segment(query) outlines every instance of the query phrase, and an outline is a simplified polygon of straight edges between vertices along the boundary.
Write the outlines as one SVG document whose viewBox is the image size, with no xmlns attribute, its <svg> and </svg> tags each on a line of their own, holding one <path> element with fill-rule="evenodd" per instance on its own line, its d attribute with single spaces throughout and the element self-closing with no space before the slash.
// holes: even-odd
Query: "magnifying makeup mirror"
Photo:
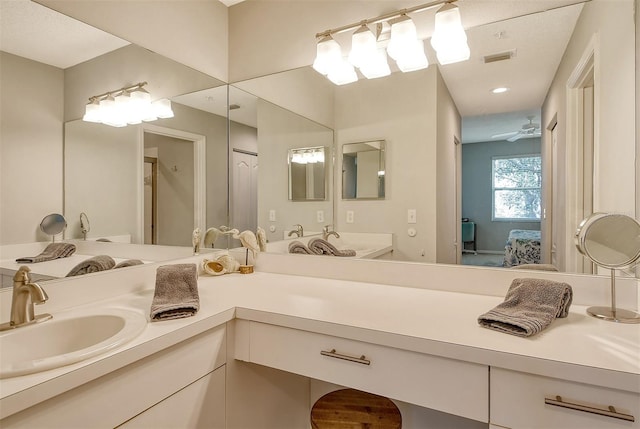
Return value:
<svg viewBox="0 0 640 429">
<path fill-rule="evenodd" d="M 630 268 L 639 263 L 640 259 L 640 223 L 628 216 L 619 214 L 594 213 L 581 222 L 575 234 L 576 245 L 579 252 L 587 257 L 597 265 L 611 270 L 611 307 L 589 307 L 586 312 L 591 316 L 605 320 L 623 323 L 640 323 L 640 315 L 633 311 L 616 308 L 615 284 L 615 273 L 616 269 Z"/>
<path fill-rule="evenodd" d="M 55 242 L 55 235 L 56 235 L 62 232 L 66 229 L 67 225 L 65 218 L 60 214 L 53 213 L 44 217 L 40 223 L 40 227 L 41 231 L 48 235 L 52 236 L 52 242 Z"/>
</svg>

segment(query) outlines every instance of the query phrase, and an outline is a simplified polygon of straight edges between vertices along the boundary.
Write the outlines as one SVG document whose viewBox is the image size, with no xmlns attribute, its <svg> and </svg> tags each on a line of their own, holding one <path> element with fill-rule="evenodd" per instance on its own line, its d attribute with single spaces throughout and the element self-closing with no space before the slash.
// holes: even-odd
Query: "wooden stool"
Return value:
<svg viewBox="0 0 640 429">
<path fill-rule="evenodd" d="M 401 414 L 397 406 L 388 398 L 352 389 L 343 389 L 326 394 L 315 403 L 311 411 L 311 425 L 315 429 L 400 429 L 402 420 Z"/>
</svg>

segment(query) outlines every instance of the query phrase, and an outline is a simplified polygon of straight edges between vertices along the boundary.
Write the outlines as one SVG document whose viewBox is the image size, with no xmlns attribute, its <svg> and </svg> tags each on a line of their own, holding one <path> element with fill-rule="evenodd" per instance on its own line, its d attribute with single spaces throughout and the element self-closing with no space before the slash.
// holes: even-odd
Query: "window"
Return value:
<svg viewBox="0 0 640 429">
<path fill-rule="evenodd" d="M 492 182 L 493 204 L 492 220 L 509 220 L 535 221 L 540 220 L 541 208 L 541 155 L 522 155 L 507 157 L 493 157 L 492 162 Z"/>
</svg>

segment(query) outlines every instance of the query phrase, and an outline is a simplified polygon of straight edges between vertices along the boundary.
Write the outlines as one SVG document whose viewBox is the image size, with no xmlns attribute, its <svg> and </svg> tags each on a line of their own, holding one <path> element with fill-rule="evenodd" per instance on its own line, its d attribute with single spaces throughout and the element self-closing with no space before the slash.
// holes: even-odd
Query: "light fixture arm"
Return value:
<svg viewBox="0 0 640 429">
<path fill-rule="evenodd" d="M 428 3 L 392 12 L 375 17 L 359 21 L 359 22 L 346 25 L 332 29 L 329 29 L 316 34 L 316 38 L 318 39 L 357 28 L 363 25 L 374 24 L 396 17 L 402 16 L 410 13 L 419 12 L 449 3 L 453 3 L 458 0 L 437 0 Z"/>
<path fill-rule="evenodd" d="M 134 89 L 143 88 L 145 85 L 149 84 L 145 81 L 141 82 L 134 85 L 123 87 L 119 89 L 111 91 L 106 92 L 101 94 L 90 97 L 89 96 L 89 101 L 92 102 L 95 100 L 98 100 L 102 98 L 107 96 L 116 94 L 121 93 L 125 91 L 129 91 Z"/>
</svg>

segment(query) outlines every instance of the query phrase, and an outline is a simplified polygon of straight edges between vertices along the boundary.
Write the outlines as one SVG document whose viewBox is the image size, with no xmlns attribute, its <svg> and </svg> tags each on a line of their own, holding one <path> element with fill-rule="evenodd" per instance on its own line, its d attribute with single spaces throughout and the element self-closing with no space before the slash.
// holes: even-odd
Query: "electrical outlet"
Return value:
<svg viewBox="0 0 640 429">
<path fill-rule="evenodd" d="M 322 210 L 318 210 L 317 213 L 317 222 L 320 223 L 324 223 L 324 211 Z"/>
<path fill-rule="evenodd" d="M 354 211 L 350 210 L 346 212 L 346 223 L 354 223 Z"/>
<path fill-rule="evenodd" d="M 269 221 L 275 222 L 276 220 L 276 211 L 272 209 L 270 210 L 269 211 Z"/>
<path fill-rule="evenodd" d="M 416 209 L 408 209 L 407 216 L 407 222 L 410 224 L 415 224 L 417 221 L 417 216 Z"/>
</svg>

